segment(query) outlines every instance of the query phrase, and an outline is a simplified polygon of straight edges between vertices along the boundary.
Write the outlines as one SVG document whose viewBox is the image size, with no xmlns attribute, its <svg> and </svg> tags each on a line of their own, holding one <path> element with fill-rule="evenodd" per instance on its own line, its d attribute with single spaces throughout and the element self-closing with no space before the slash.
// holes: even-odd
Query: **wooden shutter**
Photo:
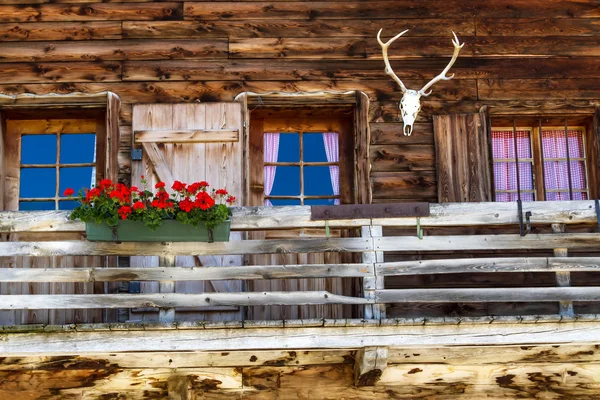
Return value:
<svg viewBox="0 0 600 400">
<path fill-rule="evenodd" d="M 132 184 L 141 187 L 141 176 L 145 175 L 148 184 L 152 186 L 158 181 L 165 181 L 169 188 L 175 179 L 188 183 L 204 180 L 208 181 L 212 188 L 225 188 L 242 202 L 242 147 L 241 142 L 242 112 L 240 103 L 206 103 L 202 104 L 161 104 L 135 105 L 133 109 L 133 147 L 142 150 L 142 161 L 132 161 Z M 208 292 L 241 291 L 241 283 L 237 281 L 213 281 L 211 282 L 177 282 L 173 290 L 179 293 L 199 293 Z M 205 266 L 242 265 L 242 256 L 229 256 L 217 257 L 208 257 L 176 257 L 175 262 L 177 266 L 197 267 Z M 240 319 L 241 315 L 237 307 L 221 308 L 219 314 L 203 312 L 207 309 L 192 311 L 194 316 L 186 315 L 186 318 L 213 320 Z M 158 267 L 159 257 L 131 257 L 131 266 L 142 267 Z M 141 285 L 141 292 L 158 292 L 160 288 L 157 283 L 146 282 Z M 156 312 L 146 313 L 141 310 L 133 310 L 140 311 L 141 317 L 155 319 Z M 241 240 L 241 233 L 232 232 L 231 240 Z M 133 315 L 132 318 L 139 319 L 139 315 Z M 177 313 L 185 311 L 177 309 Z"/>
<path fill-rule="evenodd" d="M 477 202 L 492 201 L 492 178 L 490 149 L 488 136 L 487 117 L 485 113 L 465 114 L 443 115 L 433 116 L 435 141 L 438 185 L 438 199 L 439 203 L 448 202 Z"/>
</svg>

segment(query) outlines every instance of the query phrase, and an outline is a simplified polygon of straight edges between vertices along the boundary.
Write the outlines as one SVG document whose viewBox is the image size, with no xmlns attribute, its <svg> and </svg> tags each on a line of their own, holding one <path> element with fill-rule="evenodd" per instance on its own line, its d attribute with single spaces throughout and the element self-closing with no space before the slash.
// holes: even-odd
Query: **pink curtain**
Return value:
<svg viewBox="0 0 600 400">
<path fill-rule="evenodd" d="M 515 159 L 515 151 L 513 131 L 492 131 L 492 150 L 494 162 L 494 182 L 496 191 L 503 190 L 517 190 L 517 168 L 516 161 L 495 161 L 498 159 Z M 531 158 L 531 143 L 529 131 L 517 131 L 517 153 L 519 160 L 519 168 L 518 168 L 521 190 L 533 190 L 533 180 L 532 165 L 531 161 L 520 161 L 524 159 Z M 518 200 L 518 193 L 514 192 L 508 193 L 496 192 L 496 201 L 503 202 Z M 534 194 L 530 192 L 521 192 L 521 200 L 526 201 L 534 201 Z"/>
<path fill-rule="evenodd" d="M 279 141 L 280 133 L 264 133 L 264 163 L 277 163 L 279 147 Z M 271 194 L 275 178 L 276 170 L 276 166 L 264 166 L 264 195 L 267 196 Z M 270 199 L 264 199 L 264 206 L 272 206 Z"/>
<path fill-rule="evenodd" d="M 339 146 L 338 133 L 334 132 L 323 132 L 323 138 L 327 160 L 330 163 L 339 162 Z M 333 192 L 336 196 L 340 194 L 339 185 L 339 177 L 340 173 L 339 169 L 339 165 L 330 165 L 329 168 Z M 335 198 L 335 203 L 336 205 L 340 204 L 340 200 Z"/>
<path fill-rule="evenodd" d="M 567 158 L 567 144 L 564 130 L 549 130 L 547 131 L 542 131 L 542 145 L 544 160 L 544 177 L 547 200 L 570 200 L 569 191 L 569 168 L 571 173 L 571 183 L 572 189 L 587 189 L 587 184 L 585 166 L 585 161 L 579 160 L 571 160 L 570 164 L 565 160 L 546 160 L 552 158 Z M 585 158 L 582 132 L 576 130 L 568 131 L 568 146 L 570 158 Z M 573 200 L 583 200 L 587 199 L 587 193 L 583 192 L 573 192 Z M 553 189 L 557 189 L 564 190 L 564 192 L 547 192 Z"/>
</svg>

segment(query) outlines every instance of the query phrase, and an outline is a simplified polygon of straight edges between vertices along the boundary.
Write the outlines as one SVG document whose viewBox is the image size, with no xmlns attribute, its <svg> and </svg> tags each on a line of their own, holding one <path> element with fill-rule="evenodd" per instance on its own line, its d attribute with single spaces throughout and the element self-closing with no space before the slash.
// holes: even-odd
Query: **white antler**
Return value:
<svg viewBox="0 0 600 400">
<path fill-rule="evenodd" d="M 446 76 L 446 75 L 456 60 L 459 54 L 460 50 L 464 45 L 464 43 L 460 44 L 459 40 L 454 32 L 452 32 L 454 37 L 452 41 L 454 48 L 454 52 L 452 58 L 449 63 L 446 67 L 442 72 L 423 87 L 418 93 L 422 96 L 427 96 L 431 94 L 431 91 L 427 92 L 428 89 L 437 82 L 441 80 L 449 80 L 453 78 L 454 74 L 450 76 Z"/>
<path fill-rule="evenodd" d="M 382 48 L 382 53 L 385 65 L 386 66 L 385 71 L 388 75 L 392 77 L 393 80 L 397 82 L 401 89 L 403 93 L 407 91 L 406 87 L 403 83 L 393 71 L 390 65 L 387 52 L 389 46 L 397 39 L 409 30 L 406 30 L 400 33 L 385 43 L 381 40 L 380 36 L 383 29 L 380 29 L 377 35 L 377 39 L 379 43 Z"/>
</svg>

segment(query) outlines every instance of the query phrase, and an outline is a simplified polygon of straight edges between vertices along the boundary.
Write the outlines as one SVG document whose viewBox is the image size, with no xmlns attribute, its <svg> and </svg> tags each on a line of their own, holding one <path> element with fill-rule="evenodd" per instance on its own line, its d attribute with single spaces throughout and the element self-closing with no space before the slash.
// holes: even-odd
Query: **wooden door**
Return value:
<svg viewBox="0 0 600 400">
<path fill-rule="evenodd" d="M 241 201 L 242 189 L 242 154 L 241 139 L 242 118 L 241 105 L 237 103 L 207 103 L 203 104 L 161 104 L 135 105 L 133 109 L 133 149 L 142 149 L 141 161 L 132 160 L 132 184 L 141 187 L 141 176 L 144 175 L 152 189 L 157 181 L 164 181 L 169 189 L 175 179 L 187 183 L 205 180 L 214 188 L 225 188 Z M 190 320 L 222 320 L 241 319 L 240 307 L 205 307 L 196 309 L 176 309 L 175 318 Z M 231 292 L 241 292 L 241 285 L 240 281 L 212 281 L 208 282 L 177 282 L 171 290 L 180 293 Z M 208 256 L 206 257 L 175 257 L 175 265 L 185 267 L 242 265 L 242 256 Z M 159 257 L 131 257 L 131 267 L 158 267 Z M 155 320 L 158 316 L 157 310 L 132 310 L 131 319 Z M 146 282 L 139 285 L 143 293 L 159 292 L 161 287 L 157 282 Z M 232 232 L 230 240 L 241 240 L 241 233 Z"/>
<path fill-rule="evenodd" d="M 294 135 L 298 137 L 299 150 L 297 159 L 286 159 L 286 163 L 276 162 L 278 168 L 297 168 L 301 169 L 324 164 L 306 162 L 304 143 L 309 143 L 301 138 L 305 135 L 321 135 L 325 132 L 337 133 L 339 149 L 339 199 L 343 205 L 356 203 L 354 149 L 355 139 L 353 123 L 354 119 L 354 107 L 320 107 L 305 109 L 265 109 L 252 112 L 250 122 L 249 154 L 250 162 L 249 178 L 250 193 L 249 206 L 263 206 L 265 198 L 265 163 L 264 150 L 265 133 L 277 133 L 281 135 Z M 249 291 L 312 291 L 325 290 L 335 294 L 356 295 L 356 280 L 348 278 L 326 278 L 321 279 L 305 279 L 261 280 L 248 282 Z M 248 307 L 248 319 L 298 319 L 321 318 L 350 318 L 355 312 L 351 306 L 333 305 L 321 305 L 319 306 L 274 306 Z M 250 256 L 250 263 L 254 265 L 329 264 L 345 262 L 353 262 L 351 255 L 335 253 L 312 253 L 308 254 L 279 254 Z M 325 237 L 325 231 L 321 229 L 302 229 L 297 230 L 254 232 L 249 235 L 253 239 L 278 239 L 294 237 Z M 305 174 L 300 173 L 300 194 L 295 199 L 287 195 L 288 202 L 300 205 L 309 205 L 318 198 L 305 195 Z M 274 206 L 288 204 L 276 196 L 270 196 Z M 353 232 L 332 230 L 331 234 L 337 236 L 350 236 Z M 282 140 L 279 149 L 279 156 L 282 156 L 281 149 L 290 143 Z M 310 141 L 311 145 L 317 146 L 319 141 Z"/>
</svg>

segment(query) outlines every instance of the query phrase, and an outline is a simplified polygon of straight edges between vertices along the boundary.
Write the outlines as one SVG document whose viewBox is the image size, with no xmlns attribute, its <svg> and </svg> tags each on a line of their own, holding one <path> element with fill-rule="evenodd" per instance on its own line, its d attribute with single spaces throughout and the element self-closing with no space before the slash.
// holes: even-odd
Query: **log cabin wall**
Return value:
<svg viewBox="0 0 600 400">
<path fill-rule="evenodd" d="M 370 97 L 369 117 L 370 136 L 372 202 L 419 201 L 437 202 L 437 182 L 432 117 L 437 114 L 476 113 L 488 105 L 491 114 L 593 114 L 600 101 L 599 45 L 600 9 L 595 1 L 567 0 L 502 0 L 489 3 L 466 0 L 300 1 L 186 1 L 157 2 L 137 0 L 131 2 L 27 0 L 4 0 L 0 6 L 0 94 L 34 94 L 111 91 L 121 97 L 119 169 L 120 180 L 128 184 L 131 174 L 131 131 L 133 103 L 180 103 L 230 101 L 244 91 L 263 93 L 272 91 L 299 92 L 360 90 Z M 385 73 L 376 34 L 382 27 L 385 40 L 403 29 L 411 29 L 391 46 L 389 53 L 394 72 L 411 88 L 419 88 L 444 68 L 452 52 L 451 30 L 466 44 L 452 70 L 455 79 L 435 84 L 432 95 L 423 99 L 423 108 L 411 137 L 405 136 L 397 107 L 401 94 L 396 84 Z M 529 274 L 511 282 L 522 285 L 533 282 L 554 286 L 554 275 Z M 413 282 L 405 280 L 402 287 L 437 284 L 422 277 Z M 438 286 L 466 285 L 461 277 L 450 277 Z M 469 280 L 473 285 L 498 283 L 474 276 Z M 453 314 L 456 308 L 432 311 Z"/>
</svg>

